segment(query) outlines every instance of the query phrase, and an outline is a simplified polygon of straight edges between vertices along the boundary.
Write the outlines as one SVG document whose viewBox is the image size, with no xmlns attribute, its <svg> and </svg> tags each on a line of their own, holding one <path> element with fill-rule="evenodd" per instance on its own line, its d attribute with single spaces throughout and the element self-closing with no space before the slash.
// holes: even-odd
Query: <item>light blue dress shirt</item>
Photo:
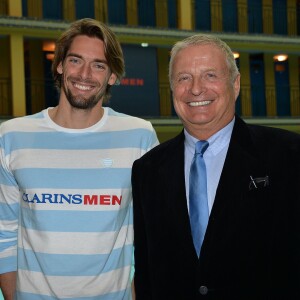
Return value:
<svg viewBox="0 0 300 300">
<path fill-rule="evenodd" d="M 207 175 L 207 185 L 208 201 L 209 213 L 210 213 L 214 202 L 216 191 L 219 181 L 223 167 L 228 148 L 234 124 L 234 118 L 229 124 L 213 135 L 207 140 L 209 142 L 209 146 L 205 152 L 203 157 L 206 165 Z M 189 178 L 190 168 L 194 154 L 195 150 L 195 144 L 198 140 L 192 136 L 184 129 L 185 139 L 185 180 L 186 188 L 187 204 L 189 209 Z"/>
</svg>

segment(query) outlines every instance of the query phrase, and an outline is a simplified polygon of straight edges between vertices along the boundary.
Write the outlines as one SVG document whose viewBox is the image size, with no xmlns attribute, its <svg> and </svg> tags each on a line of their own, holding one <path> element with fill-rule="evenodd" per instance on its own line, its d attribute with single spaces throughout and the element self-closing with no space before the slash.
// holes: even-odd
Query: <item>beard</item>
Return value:
<svg viewBox="0 0 300 300">
<path fill-rule="evenodd" d="M 69 89 L 65 83 L 66 79 L 62 83 L 62 87 L 66 97 L 71 106 L 74 108 L 85 110 L 89 110 L 96 106 L 103 97 L 104 96 L 107 84 L 103 84 L 99 92 L 87 98 L 82 95 L 76 95 L 72 94 L 71 90 Z M 94 82 L 86 82 L 88 81 L 84 82 L 87 83 L 97 86 Z M 71 83 L 73 78 L 69 78 L 69 79 Z"/>
</svg>

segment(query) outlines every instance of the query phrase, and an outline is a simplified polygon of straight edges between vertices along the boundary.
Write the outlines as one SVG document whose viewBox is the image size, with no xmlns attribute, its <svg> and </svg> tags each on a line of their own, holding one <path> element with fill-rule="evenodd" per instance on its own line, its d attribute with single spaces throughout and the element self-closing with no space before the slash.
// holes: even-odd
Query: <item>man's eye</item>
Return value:
<svg viewBox="0 0 300 300">
<path fill-rule="evenodd" d="M 189 76 L 183 76 L 179 77 L 178 81 L 180 82 L 181 81 L 187 81 L 189 78 Z"/>
<path fill-rule="evenodd" d="M 94 66 L 95 68 L 104 70 L 105 69 L 105 65 L 101 64 L 95 64 Z"/>
<path fill-rule="evenodd" d="M 70 58 L 69 61 L 74 64 L 75 64 L 79 63 L 79 59 L 75 58 Z"/>
<path fill-rule="evenodd" d="M 217 75 L 213 73 L 209 73 L 206 75 L 210 78 L 215 78 L 216 76 Z"/>
<path fill-rule="evenodd" d="M 219 78 L 216 73 L 207 73 L 204 78 L 206 78 L 206 80 L 211 81 L 215 81 L 219 80 Z"/>
</svg>

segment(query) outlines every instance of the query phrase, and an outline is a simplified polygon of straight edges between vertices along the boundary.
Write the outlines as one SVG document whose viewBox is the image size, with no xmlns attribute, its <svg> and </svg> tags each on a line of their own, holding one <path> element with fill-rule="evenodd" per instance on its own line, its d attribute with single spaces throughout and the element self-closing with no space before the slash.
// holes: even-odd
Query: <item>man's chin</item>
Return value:
<svg viewBox="0 0 300 300">
<path fill-rule="evenodd" d="M 73 99 L 68 99 L 69 102 L 72 107 L 75 108 L 84 110 L 85 109 L 91 109 L 97 105 L 99 101 L 99 100 L 92 99 L 76 98 L 71 98 Z"/>
</svg>

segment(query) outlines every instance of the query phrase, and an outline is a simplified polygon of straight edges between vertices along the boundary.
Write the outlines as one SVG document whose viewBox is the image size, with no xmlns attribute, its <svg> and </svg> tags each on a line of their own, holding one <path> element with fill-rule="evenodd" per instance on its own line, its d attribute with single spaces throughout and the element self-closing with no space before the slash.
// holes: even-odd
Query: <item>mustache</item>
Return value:
<svg viewBox="0 0 300 300">
<path fill-rule="evenodd" d="M 73 77 L 75 76 L 70 76 L 68 79 L 73 82 L 80 83 L 82 83 L 92 85 L 97 85 L 97 82 L 94 81 L 90 79 L 83 79 L 83 78 L 79 76 Z"/>
</svg>

